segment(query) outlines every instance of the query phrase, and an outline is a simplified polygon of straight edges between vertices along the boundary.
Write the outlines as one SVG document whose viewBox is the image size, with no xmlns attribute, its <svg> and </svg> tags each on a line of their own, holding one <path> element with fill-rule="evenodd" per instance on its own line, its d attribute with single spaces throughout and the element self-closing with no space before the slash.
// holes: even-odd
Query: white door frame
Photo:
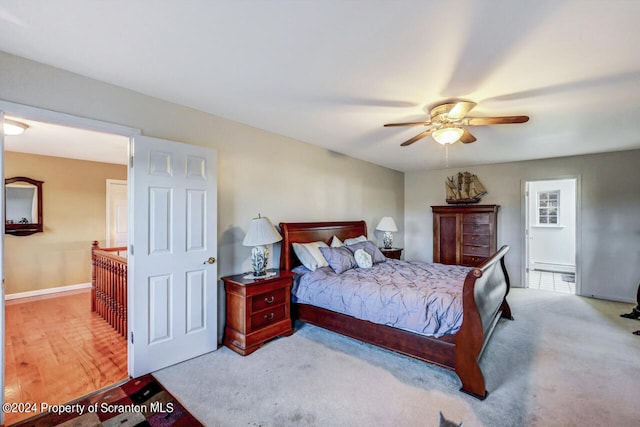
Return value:
<svg viewBox="0 0 640 427">
<path fill-rule="evenodd" d="M 0 171 L 4 177 L 4 150 L 2 125 L 4 115 L 14 116 L 27 119 L 95 131 L 129 137 L 142 134 L 140 129 L 102 121 L 44 109 L 6 101 L 0 99 Z M 3 281 L 0 291 L 0 331 L 2 335 L 2 346 L 0 346 L 0 362 L 2 363 L 0 371 L 0 389 L 4 390 L 5 379 L 4 374 L 5 351 L 4 340 L 4 297 L 4 231 L 0 237 L 0 271 Z M 4 200 L 1 200 L 0 207 L 2 212 L 0 216 L 1 224 L 4 224 Z M 4 393 L 0 393 L 0 405 L 4 405 Z M 0 412 L 0 424 L 4 424 L 4 414 Z"/>
<path fill-rule="evenodd" d="M 581 175 L 569 175 L 567 176 L 558 176 L 526 179 L 521 181 L 521 187 L 522 213 L 521 217 L 522 221 L 523 254 L 521 278 L 523 287 L 528 287 L 529 277 L 530 248 L 529 229 L 530 219 L 529 217 L 531 198 L 528 192 L 528 185 L 530 182 L 574 179 L 576 183 L 575 188 L 575 206 L 576 210 L 575 227 L 575 263 L 576 267 L 575 278 L 575 295 L 581 295 L 581 279 L 582 275 L 581 250 Z"/>
<path fill-rule="evenodd" d="M 112 247 L 116 245 L 112 242 L 111 235 L 111 222 L 112 207 L 113 189 L 112 185 L 123 185 L 128 186 L 128 180 L 108 179 L 106 181 L 106 200 L 106 237 L 105 239 L 107 247 Z"/>
<path fill-rule="evenodd" d="M 4 258 L 4 229 L 0 234 L 0 274 L 2 281 L 0 288 L 0 333 L 2 337 L 2 345 L 0 351 L 0 389 L 2 392 L 0 398 L 0 403 L 4 408 L 5 370 L 5 345 L 4 341 L 5 333 L 5 303 Z M 4 177 L 4 112 L 0 108 L 0 176 Z M 5 224 L 5 214 L 4 197 L 0 197 L 0 224 Z M 5 410 L 0 413 L 0 425 L 4 425 L 4 416 Z"/>
</svg>

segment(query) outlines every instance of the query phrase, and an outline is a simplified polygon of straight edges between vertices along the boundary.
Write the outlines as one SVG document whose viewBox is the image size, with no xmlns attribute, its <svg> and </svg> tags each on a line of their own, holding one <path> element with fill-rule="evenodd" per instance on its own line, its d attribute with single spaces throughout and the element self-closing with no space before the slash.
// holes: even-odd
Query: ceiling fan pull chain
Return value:
<svg viewBox="0 0 640 427">
<path fill-rule="evenodd" d="M 448 144 L 444 146 L 445 150 L 445 162 L 447 169 L 449 166 L 449 155 L 448 148 L 449 144 Z"/>
</svg>

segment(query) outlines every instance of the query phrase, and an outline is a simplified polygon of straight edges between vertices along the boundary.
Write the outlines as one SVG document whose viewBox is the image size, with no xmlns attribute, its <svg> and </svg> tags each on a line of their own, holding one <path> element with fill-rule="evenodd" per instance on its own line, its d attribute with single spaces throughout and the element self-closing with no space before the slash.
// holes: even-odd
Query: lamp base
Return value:
<svg viewBox="0 0 640 427">
<path fill-rule="evenodd" d="M 383 239 L 383 245 L 385 249 L 391 249 L 393 245 L 393 236 L 391 232 L 384 232 Z"/>
<path fill-rule="evenodd" d="M 268 257 L 269 253 L 267 247 L 260 245 L 262 246 L 255 246 L 252 250 L 252 266 L 254 274 L 254 277 L 264 277 L 266 274 L 266 266 L 268 261 Z"/>
</svg>

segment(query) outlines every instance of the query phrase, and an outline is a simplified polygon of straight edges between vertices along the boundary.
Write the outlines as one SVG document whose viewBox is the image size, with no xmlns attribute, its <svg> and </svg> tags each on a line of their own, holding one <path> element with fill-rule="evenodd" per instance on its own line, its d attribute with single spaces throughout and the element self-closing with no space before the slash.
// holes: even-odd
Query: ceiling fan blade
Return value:
<svg viewBox="0 0 640 427">
<path fill-rule="evenodd" d="M 475 102 L 467 101 L 461 101 L 456 103 L 450 111 L 449 110 L 448 116 L 450 119 L 457 120 L 464 118 L 468 112 L 472 109 L 477 105 Z"/>
<path fill-rule="evenodd" d="M 421 126 L 419 125 L 427 126 L 431 124 L 431 122 L 429 121 L 424 121 L 422 122 L 414 122 L 398 123 L 394 123 L 384 124 L 384 127 L 403 126 Z"/>
<path fill-rule="evenodd" d="M 424 137 L 429 135 L 432 131 L 433 130 L 429 129 L 402 143 L 401 146 L 407 146 L 412 144 L 420 139 L 424 138 Z"/>
<path fill-rule="evenodd" d="M 509 124 L 524 123 L 529 120 L 529 116 L 504 116 L 502 117 L 471 117 L 465 120 L 465 124 L 469 126 L 489 125 L 500 124 Z"/>
<path fill-rule="evenodd" d="M 476 138 L 466 129 L 464 129 L 464 132 L 459 141 L 460 141 L 465 144 L 472 143 L 476 141 Z"/>
</svg>

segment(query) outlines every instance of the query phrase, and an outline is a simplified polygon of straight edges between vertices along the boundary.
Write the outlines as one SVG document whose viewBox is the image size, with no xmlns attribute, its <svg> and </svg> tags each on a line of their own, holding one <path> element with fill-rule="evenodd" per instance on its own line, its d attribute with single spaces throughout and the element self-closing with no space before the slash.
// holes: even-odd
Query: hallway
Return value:
<svg viewBox="0 0 640 427">
<path fill-rule="evenodd" d="M 42 403 L 55 404 L 65 403 L 128 378 L 127 363 L 127 342 L 97 314 L 91 311 L 91 291 L 87 289 L 60 294 L 6 301 L 5 348 L 5 403 L 29 403 L 38 406 Z M 5 426 L 36 414 L 32 413 L 5 413 Z"/>
</svg>

